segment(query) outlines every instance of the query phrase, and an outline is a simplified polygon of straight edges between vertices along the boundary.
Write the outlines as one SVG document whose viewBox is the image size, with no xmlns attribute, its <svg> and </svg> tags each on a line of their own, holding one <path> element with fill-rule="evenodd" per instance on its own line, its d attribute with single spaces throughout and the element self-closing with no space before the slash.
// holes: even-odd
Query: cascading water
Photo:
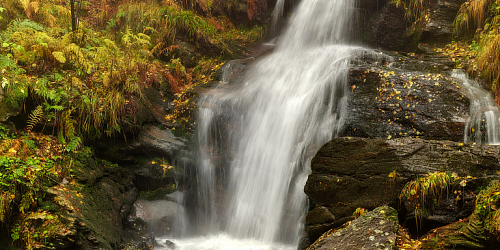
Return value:
<svg viewBox="0 0 500 250">
<path fill-rule="evenodd" d="M 464 136 L 464 142 L 469 143 L 473 142 L 487 144 L 500 144 L 500 112 L 491 94 L 479 86 L 477 82 L 469 79 L 466 73 L 462 70 L 454 70 L 451 76 L 461 79 L 464 90 L 470 99 L 470 115 L 466 125 Z"/>
<path fill-rule="evenodd" d="M 310 160 L 319 147 L 332 138 L 341 127 L 347 95 L 347 80 L 350 63 L 353 53 L 364 49 L 347 45 L 355 4 L 354 0 L 302 0 L 290 21 L 289 26 L 278 40 L 277 46 L 272 54 L 250 66 L 243 77 L 236 82 L 226 82 L 225 77 L 219 86 L 205 95 L 200 101 L 198 127 L 199 159 L 197 172 L 198 196 L 196 218 L 192 223 L 209 236 L 187 239 L 174 240 L 180 249 L 250 249 L 244 246 L 253 246 L 251 249 L 295 249 L 303 231 L 301 220 L 305 213 L 307 202 L 303 190 L 309 170 Z"/>
</svg>

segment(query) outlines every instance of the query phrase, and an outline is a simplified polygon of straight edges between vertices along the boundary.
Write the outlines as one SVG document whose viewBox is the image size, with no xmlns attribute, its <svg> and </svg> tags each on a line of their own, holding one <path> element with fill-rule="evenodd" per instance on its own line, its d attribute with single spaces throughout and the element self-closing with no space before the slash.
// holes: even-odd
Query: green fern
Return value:
<svg viewBox="0 0 500 250">
<path fill-rule="evenodd" d="M 69 140 L 71 140 L 74 136 L 75 138 L 75 129 L 74 125 L 75 121 L 71 116 L 71 110 L 64 112 L 62 118 L 62 122 L 64 122 L 63 127 L 64 125 L 64 137 Z"/>
<path fill-rule="evenodd" d="M 43 115 L 43 110 L 41 105 L 40 105 L 36 107 L 29 116 L 27 122 L 27 130 L 30 131 L 31 131 L 36 124 L 40 121 Z"/>
<path fill-rule="evenodd" d="M 66 145 L 65 149 L 67 152 L 71 152 L 79 149 L 82 145 L 82 139 L 80 137 L 76 136 L 75 136 L 71 138 L 70 142 Z"/>
</svg>

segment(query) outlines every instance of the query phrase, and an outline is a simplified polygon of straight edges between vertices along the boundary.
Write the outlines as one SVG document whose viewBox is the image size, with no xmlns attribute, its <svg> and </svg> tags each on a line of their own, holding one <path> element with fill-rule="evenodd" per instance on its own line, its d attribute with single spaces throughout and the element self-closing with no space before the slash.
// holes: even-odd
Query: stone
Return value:
<svg viewBox="0 0 500 250">
<path fill-rule="evenodd" d="M 184 216 L 184 210 L 182 206 L 174 202 L 163 200 L 149 201 L 140 199 L 135 202 L 133 211 L 128 219 L 129 225 L 133 223 L 140 226 L 142 231 L 153 232 L 155 236 L 171 235 L 175 229 L 180 230 L 182 229 L 183 222 L 187 220 Z M 143 230 L 145 226 L 146 230 Z"/>
<path fill-rule="evenodd" d="M 51 200 L 57 211 L 58 218 L 66 224 L 63 226 L 69 230 L 59 230 L 64 233 L 45 240 L 54 244 L 59 249 L 116 249 L 120 243 L 123 232 L 122 223 L 130 209 L 130 206 L 136 198 L 138 194 L 131 181 L 132 177 L 125 169 L 108 169 L 100 163 L 96 163 L 89 157 L 80 157 L 79 162 L 85 162 L 88 164 L 75 164 L 72 168 L 80 168 L 84 173 L 87 167 L 90 172 L 101 173 L 96 176 L 92 176 L 91 181 L 87 178 L 76 179 L 85 183 L 85 188 L 82 188 L 82 183 L 62 181 L 59 185 L 48 188 L 46 199 Z M 104 177 L 105 174 L 110 177 Z"/>
<path fill-rule="evenodd" d="M 428 17 L 425 21 L 422 27 L 420 38 L 420 42 L 425 43 L 450 43 L 454 34 L 454 22 L 459 10 L 461 6 L 466 0 L 442 0 L 431 6 Z"/>
<path fill-rule="evenodd" d="M 349 78 L 350 92 L 348 97 L 343 129 L 338 136 L 348 136 L 372 138 L 394 138 L 414 136 L 427 139 L 463 141 L 465 124 L 469 115 L 469 100 L 460 90 L 459 81 L 445 74 L 429 72 L 424 65 L 433 70 L 435 65 L 395 56 L 389 68 L 384 68 L 373 66 L 352 67 Z M 420 64 L 420 68 L 413 68 Z"/>
<path fill-rule="evenodd" d="M 172 132 L 168 129 L 164 130 L 152 125 L 145 125 L 139 134 L 138 139 L 133 145 L 134 148 L 140 148 L 145 151 L 150 153 L 167 156 L 171 156 L 178 152 L 179 149 L 185 147 L 186 139 L 175 137 Z"/>
<path fill-rule="evenodd" d="M 398 227 L 398 216 L 397 212 L 394 208 L 386 206 L 379 207 L 368 213 L 362 215 L 358 218 L 350 223 L 347 227 L 337 230 L 331 230 L 325 234 L 308 248 L 308 250 L 339 250 L 362 249 L 394 249 L 396 245 L 396 239 Z"/>
<path fill-rule="evenodd" d="M 445 171 L 456 173 L 460 176 L 471 176 L 476 178 L 468 182 L 463 192 L 475 192 L 476 188 L 486 185 L 488 181 L 496 177 L 496 173 L 500 168 L 500 146 L 466 144 L 449 141 L 436 141 L 411 138 L 402 138 L 389 140 L 345 137 L 335 139 L 325 144 L 317 153 L 311 162 L 312 172 L 309 176 L 304 190 L 314 205 L 327 207 L 337 221 L 351 218 L 356 208 L 374 209 L 379 206 L 386 205 L 394 207 L 400 207 L 399 194 L 405 184 L 416 177 L 430 172 Z M 457 208 L 450 217 L 454 219 L 467 217 L 467 213 Z M 312 216 L 306 216 L 306 224 L 311 225 L 318 219 Z M 446 218 L 446 210 L 441 210 L 436 216 Z M 470 212 L 470 208 L 464 207 L 465 211 Z M 388 177 L 392 172 L 395 177 Z M 456 198 L 450 194 L 450 198 Z"/>
</svg>

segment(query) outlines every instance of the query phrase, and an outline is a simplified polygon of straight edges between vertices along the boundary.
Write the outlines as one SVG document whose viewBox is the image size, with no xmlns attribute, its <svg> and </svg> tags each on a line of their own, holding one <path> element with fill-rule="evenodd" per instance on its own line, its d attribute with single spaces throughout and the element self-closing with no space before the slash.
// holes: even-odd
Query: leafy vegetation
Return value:
<svg viewBox="0 0 500 250">
<path fill-rule="evenodd" d="M 443 195 L 448 193 L 449 189 L 453 182 L 453 178 L 451 174 L 447 172 L 437 172 L 433 173 L 430 173 L 413 181 L 408 182 L 404 187 L 400 195 L 400 200 L 409 200 L 415 203 L 415 209 L 414 213 L 418 226 L 418 221 L 421 220 L 424 215 L 435 206 L 436 206 Z"/>
<path fill-rule="evenodd" d="M 63 142 L 72 142 L 75 136 L 87 139 L 131 131 L 142 122 L 135 117 L 150 106 L 143 93 L 148 89 L 164 89 L 178 95 L 175 101 L 175 114 L 167 118 L 188 121 L 190 112 L 186 112 L 186 100 L 194 96 L 184 94 L 195 86 L 209 81 L 210 77 L 220 66 L 225 55 L 230 57 L 239 50 L 233 44 L 262 38 L 262 27 L 245 31 L 236 29 L 227 18 L 201 17 L 172 1 L 161 4 L 155 1 L 127 1 L 117 6 L 106 5 L 99 15 L 91 16 L 91 5 L 83 6 L 86 16 L 81 17 L 80 28 L 75 32 L 70 32 L 69 9 L 57 1 L 41 4 L 34 1 L 25 6 L 26 1 L 0 2 L 1 6 L 5 6 L 9 16 L 25 16 L 9 22 L 0 38 L 1 47 L 0 64 L 2 71 L 2 84 L 6 97 L 4 109 L 20 109 L 27 97 L 34 99 L 35 107 L 42 106 L 44 115 L 38 121 L 50 126 Z M 182 56 L 182 50 L 177 43 L 185 41 L 195 44 L 194 60 Z M 202 53 L 209 55 L 203 59 Z"/>
<path fill-rule="evenodd" d="M 235 7 L 234 1 L 178 0 L 77 1 L 78 29 L 73 30 L 70 4 L 66 1 L 46 0 L 0 0 L 0 120 L 4 121 L 16 115 L 15 124 L 19 130 L 15 133 L 0 125 L 0 222 L 9 228 L 14 247 L 26 249 L 49 247 L 51 243 L 46 240 L 57 231 L 67 230 L 60 216 L 56 214 L 44 197 L 48 188 L 64 180 L 71 181 L 70 171 L 74 152 L 78 151 L 87 143 L 105 136 L 121 136 L 134 135 L 136 129 L 149 119 L 143 114 L 151 114 L 159 122 L 184 134 L 188 133 L 194 107 L 195 87 L 209 82 L 225 60 L 246 52 L 240 44 L 258 41 L 263 37 L 265 28 L 261 26 L 246 27 L 234 25 L 227 16 Z M 172 103 L 172 111 L 161 111 L 147 98 L 152 95 L 162 96 L 160 102 Z M 160 165 L 164 177 L 169 172 L 172 166 L 162 161 Z M 201 9 L 203 13 L 195 13 Z"/>
<path fill-rule="evenodd" d="M 68 153 L 68 146 L 63 145 L 54 137 L 36 133 L 23 133 L 15 135 L 7 131 L 4 127 L 0 125 L 0 221 L 13 231 L 11 236 L 15 246 L 31 249 L 44 246 L 43 240 L 56 233 L 64 224 L 43 204 L 46 204 L 45 193 L 47 188 L 58 183 L 64 178 L 69 178 L 69 169 L 72 163 L 72 151 Z M 38 226 L 34 228 L 35 222 Z"/>
</svg>

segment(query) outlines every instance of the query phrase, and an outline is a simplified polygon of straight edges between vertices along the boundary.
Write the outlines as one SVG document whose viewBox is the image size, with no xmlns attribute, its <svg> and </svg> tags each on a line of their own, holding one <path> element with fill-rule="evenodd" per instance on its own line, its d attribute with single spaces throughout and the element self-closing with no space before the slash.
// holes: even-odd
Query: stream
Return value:
<svg viewBox="0 0 500 250">
<path fill-rule="evenodd" d="M 363 53 L 365 49 L 349 45 L 355 0 L 304 0 L 298 5 L 282 35 L 278 39 L 273 53 L 253 64 L 236 83 L 224 82 L 201 98 L 199 105 L 199 115 L 197 123 L 199 154 L 197 176 L 198 196 L 194 218 L 189 218 L 191 227 L 188 231 L 200 236 L 172 239 L 178 249 L 295 249 L 304 234 L 303 220 L 307 210 L 307 198 L 303 190 L 310 168 L 310 160 L 319 147 L 331 139 L 342 126 L 348 89 L 346 85 L 351 59 L 355 53 Z M 166 242 L 163 237 L 159 242 Z"/>
</svg>

